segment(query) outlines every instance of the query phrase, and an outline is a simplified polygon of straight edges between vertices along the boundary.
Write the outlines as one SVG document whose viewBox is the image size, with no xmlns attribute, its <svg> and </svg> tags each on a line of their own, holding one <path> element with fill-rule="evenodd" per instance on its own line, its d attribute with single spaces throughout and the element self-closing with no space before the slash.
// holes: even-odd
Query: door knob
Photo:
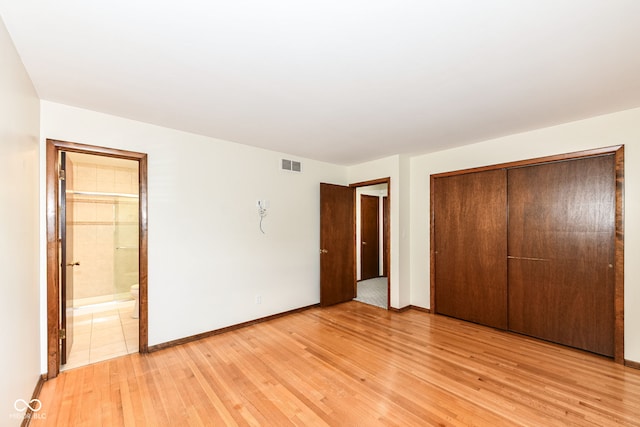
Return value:
<svg viewBox="0 0 640 427">
<path fill-rule="evenodd" d="M 67 266 L 73 267 L 76 266 L 80 266 L 80 262 L 75 262 L 73 263 L 69 263 L 65 265 Z"/>
<path fill-rule="evenodd" d="M 362 245 L 366 245 L 367 243 L 368 242 L 362 241 Z"/>
<path fill-rule="evenodd" d="M 328 250 L 324 249 L 321 249 L 320 252 L 321 254 L 325 254 L 328 253 Z"/>
</svg>

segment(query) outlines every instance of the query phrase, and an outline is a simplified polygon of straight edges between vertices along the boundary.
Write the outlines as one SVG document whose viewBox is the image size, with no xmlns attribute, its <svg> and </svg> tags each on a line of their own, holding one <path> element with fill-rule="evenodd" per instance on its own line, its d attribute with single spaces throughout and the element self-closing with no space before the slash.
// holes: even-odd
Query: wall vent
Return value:
<svg viewBox="0 0 640 427">
<path fill-rule="evenodd" d="M 285 159 L 281 159 L 281 169 L 286 171 L 297 172 L 302 172 L 302 166 L 300 161 L 297 161 Z"/>
</svg>

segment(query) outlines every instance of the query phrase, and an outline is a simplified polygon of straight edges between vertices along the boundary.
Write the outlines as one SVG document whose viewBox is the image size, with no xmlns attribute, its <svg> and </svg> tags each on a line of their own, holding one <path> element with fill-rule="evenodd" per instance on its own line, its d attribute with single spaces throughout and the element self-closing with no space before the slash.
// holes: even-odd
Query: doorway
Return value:
<svg viewBox="0 0 640 427">
<path fill-rule="evenodd" d="M 356 301 L 387 309 L 389 299 L 387 274 L 385 266 L 387 258 L 383 256 L 386 252 L 388 233 L 384 233 L 388 223 L 388 187 L 386 183 L 356 187 L 357 215 L 356 222 L 357 226 L 356 241 L 358 270 L 357 277 Z"/>
<path fill-rule="evenodd" d="M 382 283 L 382 291 L 387 293 L 379 306 L 388 310 L 390 303 L 390 268 L 389 264 L 390 242 L 390 223 L 389 219 L 390 193 L 390 178 L 383 178 L 375 180 L 357 183 L 346 186 L 320 183 L 320 306 L 327 306 L 353 300 L 359 296 L 357 286 L 360 264 L 356 254 L 360 252 L 361 239 L 356 229 L 357 204 L 356 190 L 363 187 L 386 185 L 386 197 L 381 197 L 383 224 L 381 256 L 382 260 L 379 266 L 384 276 L 376 278 Z"/>
<path fill-rule="evenodd" d="M 63 294 L 70 294 L 63 302 L 65 306 L 64 328 L 67 339 L 63 339 L 61 351 L 61 371 L 105 360 L 138 351 L 138 309 L 137 300 L 139 268 L 138 230 L 139 226 L 138 161 L 88 154 L 60 151 L 60 168 L 65 171 L 65 179 L 59 183 L 66 191 L 60 191 L 60 219 L 62 256 L 61 289 Z"/>
<path fill-rule="evenodd" d="M 47 140 L 47 256 L 48 378 L 53 378 L 62 370 L 130 353 L 147 351 L 147 166 L 145 154 L 53 140 Z"/>
</svg>

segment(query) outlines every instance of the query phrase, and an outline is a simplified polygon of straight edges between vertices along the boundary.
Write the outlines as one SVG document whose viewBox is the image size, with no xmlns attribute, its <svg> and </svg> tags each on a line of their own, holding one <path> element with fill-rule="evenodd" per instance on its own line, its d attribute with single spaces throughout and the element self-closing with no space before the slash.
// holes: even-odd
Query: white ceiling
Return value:
<svg viewBox="0 0 640 427">
<path fill-rule="evenodd" d="M 339 164 L 351 164 L 399 153 L 423 153 L 640 106 L 640 0 L 180 0 L 0 0 L 0 13 L 41 98 L 191 132 Z"/>
</svg>

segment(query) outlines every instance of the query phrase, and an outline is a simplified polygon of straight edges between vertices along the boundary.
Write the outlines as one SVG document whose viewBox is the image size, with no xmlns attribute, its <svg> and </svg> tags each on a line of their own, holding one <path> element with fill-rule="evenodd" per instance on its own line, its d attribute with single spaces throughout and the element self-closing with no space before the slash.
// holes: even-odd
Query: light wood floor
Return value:
<svg viewBox="0 0 640 427">
<path fill-rule="evenodd" d="M 640 371 L 619 365 L 605 358 L 436 315 L 410 310 L 399 314 L 356 302 L 352 302 L 329 308 L 317 308 L 147 355 L 135 354 L 65 372 L 45 384 L 40 396 L 42 408 L 30 425 L 84 426 L 295 425 L 369 426 L 374 425 L 467 425 L 486 426 L 513 425 L 542 426 L 565 425 L 640 425 Z"/>
</svg>

